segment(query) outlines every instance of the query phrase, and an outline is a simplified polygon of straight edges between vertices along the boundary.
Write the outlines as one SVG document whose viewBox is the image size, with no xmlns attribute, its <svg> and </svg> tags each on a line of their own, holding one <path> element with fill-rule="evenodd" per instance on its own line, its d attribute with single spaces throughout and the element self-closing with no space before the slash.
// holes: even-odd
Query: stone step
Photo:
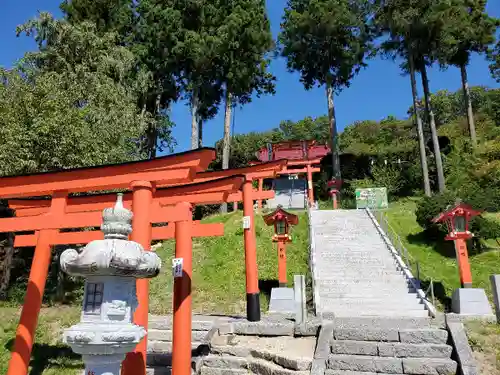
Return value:
<svg viewBox="0 0 500 375">
<path fill-rule="evenodd" d="M 404 375 L 402 374 L 393 374 L 383 373 L 363 372 L 358 371 L 338 370 L 334 370 L 329 369 L 325 370 L 324 375 Z"/>
<path fill-rule="evenodd" d="M 398 281 L 390 280 L 378 279 L 374 280 L 370 279 L 357 279 L 359 280 L 349 279 L 344 280 L 342 279 L 326 279 L 326 280 L 319 278 L 315 280 L 320 287 L 341 288 L 349 287 L 370 288 L 377 288 L 381 290 L 386 289 L 395 289 L 400 290 L 405 289 L 410 287 L 411 283 L 408 279 L 401 277 Z"/>
<path fill-rule="evenodd" d="M 167 330 L 149 329 L 148 332 L 148 340 L 153 341 L 164 341 L 171 342 L 173 338 L 173 333 L 171 330 Z M 191 334 L 192 341 L 201 342 L 205 338 L 209 331 L 192 331 L 192 336 Z"/>
<path fill-rule="evenodd" d="M 347 274 L 339 275 L 335 274 L 319 273 L 319 271 L 316 275 L 317 280 L 321 282 L 327 283 L 328 282 L 343 281 L 351 283 L 360 282 L 369 282 L 373 281 L 390 282 L 394 282 L 398 283 L 403 282 L 409 282 L 409 280 L 401 273 L 398 274 L 396 273 L 389 275 L 382 275 L 378 277 L 373 277 L 367 275 L 361 274 L 356 275 L 354 274 Z"/>
<path fill-rule="evenodd" d="M 399 330 L 399 334 L 400 342 L 404 343 L 419 344 L 446 344 L 448 340 L 448 331 L 445 329 L 419 328 L 420 329 L 412 328 L 404 328 Z"/>
<path fill-rule="evenodd" d="M 445 344 L 420 344 L 379 342 L 344 340 L 333 340 L 331 344 L 331 350 L 332 354 L 361 355 L 386 357 L 407 358 L 450 358 L 452 351 L 452 347 Z"/>
<path fill-rule="evenodd" d="M 235 368 L 240 369 L 248 369 L 248 362 L 246 358 L 239 357 L 227 355 L 215 355 L 211 354 L 203 358 L 202 366 L 211 367 L 215 367 L 233 369 Z"/>
<path fill-rule="evenodd" d="M 328 303 L 334 303 L 350 305 L 357 305 L 374 304 L 383 303 L 389 305 L 399 304 L 403 305 L 416 303 L 417 304 L 422 304 L 421 299 L 417 297 L 417 293 L 413 294 L 399 295 L 390 296 L 385 298 L 381 298 L 377 296 L 366 296 L 363 298 L 351 298 L 347 297 L 333 298 L 325 298 Z"/>
<path fill-rule="evenodd" d="M 374 310 L 366 310 L 360 311 L 357 309 L 338 309 L 333 306 L 326 306 L 322 305 L 319 309 L 319 312 L 323 314 L 323 313 L 328 312 L 332 314 L 337 317 L 354 317 L 358 316 L 363 317 L 428 317 L 430 313 L 426 310 L 394 310 L 386 309 L 382 310 L 378 309 Z"/>
<path fill-rule="evenodd" d="M 394 290 L 390 291 L 384 291 L 362 290 L 358 288 L 357 290 L 343 290 L 333 291 L 321 288 L 318 288 L 318 290 L 320 297 L 329 300 L 334 300 L 340 298 L 362 299 L 367 298 L 392 298 L 403 297 L 407 295 L 413 295 L 417 296 L 414 290 L 408 289 L 408 291 L 401 291 L 395 292 Z"/>
<path fill-rule="evenodd" d="M 331 294 L 333 298 L 337 294 L 357 294 L 363 296 L 374 296 L 387 294 L 391 295 L 403 295 L 411 292 L 415 292 L 415 290 L 409 286 L 398 284 L 371 284 L 373 285 L 365 284 L 358 285 L 352 284 L 339 284 L 335 285 L 318 285 L 317 287 L 319 292 L 325 294 Z"/>
<path fill-rule="evenodd" d="M 324 304 L 322 300 L 321 302 L 320 300 L 322 308 L 328 308 L 338 310 L 345 310 L 354 311 L 359 309 L 363 311 L 368 310 L 368 311 L 385 310 L 401 311 L 412 310 L 425 310 L 425 305 L 420 303 L 417 301 L 409 303 L 402 304 L 392 303 L 384 303 L 383 301 L 377 302 L 369 302 L 352 304 L 335 302 L 335 303 Z"/>
<path fill-rule="evenodd" d="M 205 316 L 193 315 L 192 320 L 192 331 L 209 331 L 214 325 L 218 320 L 224 320 L 224 317 L 214 316 Z M 168 330 L 172 329 L 173 320 L 171 316 L 163 316 L 149 315 L 148 326 L 149 329 Z"/>
<path fill-rule="evenodd" d="M 327 363 L 327 368 L 334 370 L 342 370 L 366 372 L 378 373 L 399 374 L 438 375 L 456 375 L 457 363 L 451 359 L 411 358 L 389 358 L 355 355 L 340 355 L 334 354 L 329 356 Z"/>
<path fill-rule="evenodd" d="M 148 341 L 147 349 L 148 353 L 154 354 L 157 353 L 171 353 L 172 351 L 172 342 L 160 341 Z M 194 351 L 198 350 L 202 347 L 206 347 L 207 345 L 201 342 L 193 342 L 192 341 L 191 346 Z"/>
<path fill-rule="evenodd" d="M 341 278 L 350 279 L 358 277 L 371 278 L 394 278 L 398 277 L 400 278 L 404 278 L 403 272 L 394 269 L 384 270 L 378 269 L 366 271 L 362 273 L 358 270 L 353 270 L 337 268 L 334 272 L 328 269 L 326 270 L 317 268 L 316 272 L 316 276 L 318 279 L 322 279 L 326 280 L 330 279 Z"/>
<path fill-rule="evenodd" d="M 347 318 L 333 318 L 332 323 L 334 324 L 336 333 L 345 330 L 364 332 L 368 330 L 389 330 L 404 331 L 408 330 L 416 335 L 424 335 L 429 333 L 426 331 L 437 331 L 443 328 L 444 321 L 438 321 L 429 317 L 423 318 L 411 318 L 407 319 L 386 317 L 351 317 Z M 425 333 L 416 333 L 421 331 Z"/>
</svg>

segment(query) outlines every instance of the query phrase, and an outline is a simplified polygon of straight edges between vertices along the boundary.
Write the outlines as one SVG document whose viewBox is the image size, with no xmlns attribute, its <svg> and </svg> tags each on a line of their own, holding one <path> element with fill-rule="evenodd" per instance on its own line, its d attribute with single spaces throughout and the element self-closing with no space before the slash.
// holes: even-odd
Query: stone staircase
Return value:
<svg viewBox="0 0 500 375">
<path fill-rule="evenodd" d="M 324 317 L 378 316 L 389 317 L 427 317 L 429 314 L 412 282 L 404 274 L 400 264 L 396 260 L 366 210 L 316 210 L 310 212 L 312 243 L 311 249 L 314 262 L 313 276 L 314 280 L 316 313 Z"/>
<path fill-rule="evenodd" d="M 396 325 L 402 321 L 396 319 L 392 322 L 386 318 L 384 324 L 378 325 L 372 321 L 362 325 L 347 325 L 335 323 L 322 327 L 321 337 L 322 335 L 323 346 L 318 342 L 318 347 L 315 356 L 323 365 L 325 375 L 378 375 L 399 374 L 426 375 L 457 375 L 457 363 L 451 358 L 453 349 L 448 343 L 448 331 L 442 327 L 433 326 L 430 319 L 419 319 L 411 324 L 405 324 L 399 327 Z M 327 353 L 321 353 L 322 349 Z"/>
</svg>

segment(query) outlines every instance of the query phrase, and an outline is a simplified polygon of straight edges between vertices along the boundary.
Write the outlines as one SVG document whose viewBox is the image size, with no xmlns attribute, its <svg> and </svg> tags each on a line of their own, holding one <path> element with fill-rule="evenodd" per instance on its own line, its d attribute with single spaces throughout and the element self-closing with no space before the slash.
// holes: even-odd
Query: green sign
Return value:
<svg viewBox="0 0 500 375">
<path fill-rule="evenodd" d="M 366 208 L 375 209 L 388 208 L 387 189 L 384 187 L 380 188 L 359 188 L 355 190 L 356 198 L 356 205 L 358 209 Z"/>
</svg>

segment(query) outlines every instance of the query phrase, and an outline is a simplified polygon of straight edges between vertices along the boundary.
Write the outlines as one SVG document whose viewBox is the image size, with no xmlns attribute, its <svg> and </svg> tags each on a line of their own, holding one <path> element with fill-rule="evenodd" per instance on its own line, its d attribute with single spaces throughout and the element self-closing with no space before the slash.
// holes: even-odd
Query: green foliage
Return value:
<svg viewBox="0 0 500 375">
<path fill-rule="evenodd" d="M 375 182 L 378 187 L 387 187 L 387 192 L 389 197 L 392 198 L 398 195 L 401 191 L 404 185 L 404 180 L 402 177 L 402 172 L 401 167 L 390 165 L 383 166 L 377 165 L 372 168 L 372 173 Z"/>
<path fill-rule="evenodd" d="M 341 148 L 344 153 L 351 153 L 357 155 L 367 154 L 368 155 L 377 155 L 380 157 L 391 157 L 413 153 L 417 147 L 416 132 L 411 121 L 407 120 L 399 120 L 390 115 L 389 117 L 379 122 L 375 121 L 359 121 L 355 122 L 344 129 L 340 136 L 340 142 Z"/>
<path fill-rule="evenodd" d="M 447 193 L 438 194 L 431 197 L 426 197 L 420 201 L 417 207 L 416 214 L 417 221 L 422 228 L 433 238 L 441 238 L 449 232 L 445 224 L 435 224 L 432 221 L 438 214 L 446 210 L 449 206 L 453 206 L 459 198 L 454 192 L 445 192 Z M 500 238 L 500 222 L 483 216 L 479 216 L 472 219 L 470 225 L 470 229 L 476 239 L 476 245 L 479 240 L 495 239 Z M 462 200 L 470 205 L 475 209 L 482 210 L 485 208 L 481 200 L 478 195 L 468 198 Z"/>
<path fill-rule="evenodd" d="M 440 36 L 437 50 L 436 52 L 440 63 L 443 68 L 448 65 L 463 66 L 468 65 L 471 52 L 485 53 L 489 44 L 494 43 L 497 20 L 486 13 L 486 0 L 451 0 L 442 4 L 440 8 L 441 16 L 445 20 Z"/>
<path fill-rule="evenodd" d="M 305 118 L 296 122 L 289 120 L 281 121 L 279 125 L 279 129 L 283 135 L 284 140 L 314 140 L 321 144 L 325 144 L 329 143 L 330 138 L 329 121 L 327 116 L 321 116 L 316 118 L 308 117 Z"/>
<path fill-rule="evenodd" d="M 0 162 L 0 175 L 8 175 L 113 163 L 141 158 L 137 142 L 148 123 L 148 118 L 137 113 L 133 97 L 126 88 L 99 72 L 60 73 L 52 72 L 37 73 L 33 78 L 28 78 L 18 70 L 0 70 L 0 107 L 2 111 L 0 118 Z"/>
<path fill-rule="evenodd" d="M 493 50 L 489 51 L 489 58 L 491 61 L 491 63 L 489 67 L 491 74 L 491 75 L 496 81 L 500 83 L 500 41 L 498 41 L 498 42 Z"/>
<path fill-rule="evenodd" d="M 281 48 L 281 55 L 287 59 L 287 66 L 290 71 L 299 71 L 304 88 L 309 89 L 316 85 L 330 85 L 335 92 L 349 86 L 352 79 L 366 64 L 364 58 L 371 52 L 372 30 L 370 25 L 371 7 L 369 1 L 325 0 L 288 0 L 279 40 Z"/>
<path fill-rule="evenodd" d="M 438 231 L 446 232 L 446 228 L 442 228 L 442 226 L 432 223 L 432 219 L 436 217 L 441 212 L 445 210 L 449 205 L 453 205 L 457 199 L 455 194 L 447 191 L 443 193 L 437 194 L 431 197 L 425 197 L 419 202 L 415 213 L 418 224 L 427 231 L 436 233 Z"/>
</svg>

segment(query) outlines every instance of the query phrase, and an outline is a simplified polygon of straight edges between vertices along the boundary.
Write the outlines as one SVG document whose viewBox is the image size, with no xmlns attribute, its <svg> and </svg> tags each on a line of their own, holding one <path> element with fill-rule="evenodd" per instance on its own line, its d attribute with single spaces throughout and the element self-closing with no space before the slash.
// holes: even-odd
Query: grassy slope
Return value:
<svg viewBox="0 0 500 375">
<path fill-rule="evenodd" d="M 193 309 L 197 312 L 212 313 L 245 314 L 245 284 L 242 215 L 238 212 L 206 218 L 204 222 L 225 222 L 225 237 L 197 238 L 193 243 Z M 71 351 L 60 343 L 61 330 L 79 321 L 79 304 L 71 307 L 54 307 L 42 309 L 32 361 L 31 375 L 76 375 L 81 367 L 81 361 Z M 173 241 L 167 241 L 157 252 L 163 260 L 163 266 L 160 275 L 151 281 L 150 292 L 150 309 L 152 313 L 159 314 L 170 313 L 172 304 L 172 284 L 171 261 L 173 257 L 174 245 Z M 293 274 L 308 274 L 308 244 L 307 219 L 306 213 L 299 213 L 299 225 L 292 229 L 293 242 L 287 246 L 288 282 L 293 283 Z M 260 215 L 256 215 L 257 253 L 260 280 L 277 280 L 277 250 L 271 239 L 273 229 L 265 225 Z M 0 374 L 5 374 L 10 356 L 10 348 L 19 317 L 19 308 L 5 307 L 0 306 Z M 265 292 L 269 282 L 261 286 L 261 311 L 267 311 L 268 298 Z"/>
<path fill-rule="evenodd" d="M 451 242 L 445 242 L 436 244 L 427 242 L 421 234 L 422 229 L 416 221 L 415 213 L 416 201 L 408 199 L 392 203 L 387 211 L 387 216 L 391 225 L 401 237 L 413 259 L 417 260 L 420 265 L 421 280 L 433 280 L 435 284 L 436 294 L 440 299 L 442 303 L 449 303 L 448 299 L 455 288 L 460 287 L 458 272 L 453 246 Z M 498 250 L 475 254 L 469 254 L 474 286 L 485 289 L 491 299 L 491 290 L 489 276 L 497 272 L 500 261 L 500 254 Z M 488 244 L 494 247 L 494 241 Z"/>
</svg>

